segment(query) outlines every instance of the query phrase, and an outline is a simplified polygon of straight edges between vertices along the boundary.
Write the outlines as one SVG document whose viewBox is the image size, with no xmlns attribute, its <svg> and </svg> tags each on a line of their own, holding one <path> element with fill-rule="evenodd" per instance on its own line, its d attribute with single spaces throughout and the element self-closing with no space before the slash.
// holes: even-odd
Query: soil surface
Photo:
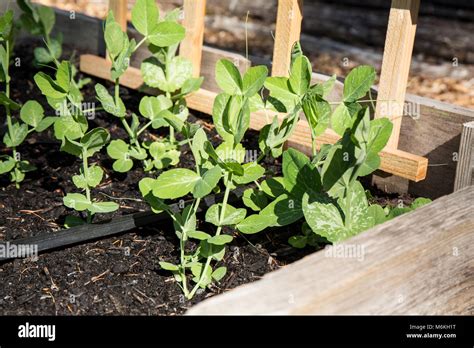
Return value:
<svg viewBox="0 0 474 348">
<path fill-rule="evenodd" d="M 137 229 L 115 237 L 42 254 L 35 261 L 24 259 L 0 263 L 0 315 L 180 315 L 195 303 L 245 283 L 257 280 L 266 274 L 317 250 L 310 247 L 301 250 L 290 247 L 287 242 L 288 238 L 299 231 L 299 224 L 246 237 L 242 236 L 231 230 L 225 231 L 237 237 L 229 247 L 224 260 L 219 264 L 227 266 L 228 272 L 225 278 L 210 289 L 198 293 L 192 301 L 185 300 L 172 276 L 159 268 L 159 261 L 178 262 L 178 240 L 170 223 L 164 223 Z M 71 180 L 72 176 L 78 173 L 81 163 L 74 157 L 59 151 L 59 144 L 49 130 L 41 134 L 31 134 L 26 143 L 19 148 L 20 155 L 39 169 L 28 174 L 18 190 L 10 184 L 8 175 L 0 176 L 0 240 L 10 240 L 55 232 L 61 229 L 66 216 L 74 213 L 62 205 L 62 197 L 68 192 L 78 192 Z M 104 150 L 92 159 L 105 170 L 106 175 L 101 185 L 93 191 L 93 197 L 116 200 L 120 205 L 120 211 L 110 214 L 102 214 L 97 219 L 104 219 L 149 209 L 138 191 L 138 182 L 146 175 L 137 162 L 133 170 L 125 174 L 113 173 L 111 162 Z M 22 103 L 34 99 L 42 103 L 48 113 L 52 111 L 32 81 L 34 75 L 38 70 L 31 61 L 33 44 L 23 44 L 16 49 L 15 55 L 21 58 L 21 67 L 13 68 L 12 98 Z M 110 130 L 113 139 L 124 137 L 125 133 L 115 118 L 103 112 L 97 112 L 94 119 L 89 121 L 90 127 L 102 126 Z M 137 112 L 142 93 L 122 88 L 121 95 L 130 112 Z M 190 120 L 201 123 L 215 143 L 220 140 L 205 115 L 197 115 L 201 118 L 190 116 Z M 94 82 L 99 82 L 112 89 L 112 83 L 94 80 L 82 90 L 86 101 L 95 102 Z M 400 199 L 409 204 L 412 197 L 384 196 L 375 197 L 382 204 L 398 204 Z M 179 167 L 188 167 L 193 163 L 189 149 L 184 148 Z M 249 132 L 244 144 L 245 148 L 258 148 L 256 134 Z M 279 162 L 267 160 L 266 166 L 275 172 L 279 172 Z M 161 136 L 156 134 L 144 134 L 148 137 Z"/>
</svg>

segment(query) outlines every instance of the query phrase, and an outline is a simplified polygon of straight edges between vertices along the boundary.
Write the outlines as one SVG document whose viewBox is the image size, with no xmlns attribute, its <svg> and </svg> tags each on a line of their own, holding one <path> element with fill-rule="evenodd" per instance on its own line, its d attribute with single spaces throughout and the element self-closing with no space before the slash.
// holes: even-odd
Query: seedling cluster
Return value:
<svg viewBox="0 0 474 348">
<path fill-rule="evenodd" d="M 320 84 L 311 84 L 312 65 L 296 42 L 292 54 L 291 69 L 288 77 L 269 77 L 266 66 L 251 67 L 242 74 L 232 62 L 224 59 L 217 62 L 215 72 L 216 81 L 221 90 L 214 102 L 212 118 L 221 143 L 216 144 L 201 126 L 188 121 L 187 96 L 200 88 L 203 78 L 194 77 L 191 63 L 176 54 L 186 31 L 178 22 L 179 10 L 161 16 L 154 0 L 137 0 L 132 12 L 132 24 L 143 37 L 138 43 L 124 32 L 110 11 L 104 26 L 104 37 L 111 66 L 110 75 L 114 83 L 110 90 L 103 84 L 95 84 L 96 97 L 105 113 L 119 120 L 127 136 L 123 139 L 112 139 L 107 128 L 92 128 L 87 117 L 90 110 L 83 110 L 81 89 L 88 80 L 75 81 L 76 69 L 70 61 L 62 59 L 61 36 L 51 37 L 55 21 L 52 9 L 31 4 L 29 0 L 17 0 L 21 10 L 21 27 L 44 39 L 45 47 L 36 47 L 34 54 L 38 67 L 47 64 L 53 73 L 38 72 L 33 78 L 55 116 L 45 116 L 45 111 L 38 101 L 32 100 L 21 105 L 10 98 L 10 67 L 16 29 L 13 23 L 13 12 L 7 11 L 0 19 L 0 81 L 5 87 L 0 94 L 0 102 L 6 111 L 6 130 L 3 142 L 11 153 L 1 157 L 0 174 L 8 173 L 17 186 L 34 167 L 20 157 L 17 149 L 31 131 L 42 132 L 51 126 L 62 151 L 77 157 L 82 162 L 81 171 L 71 178 L 78 191 L 66 193 L 63 200 L 66 207 L 83 213 L 82 217 L 70 216 L 66 222 L 67 226 L 92 222 L 94 214 L 115 212 L 120 207 L 115 201 L 104 201 L 91 195 L 107 174 L 93 159 L 103 148 L 113 161 L 113 170 L 122 173 L 130 171 L 137 163 L 148 173 L 139 183 L 139 190 L 154 212 L 169 214 L 179 243 L 179 259 L 159 262 L 162 268 L 171 272 L 187 298 L 191 299 L 199 289 L 204 289 L 224 278 L 227 270 L 223 263 L 227 246 L 239 234 L 252 234 L 290 224 L 302 229 L 287 241 L 295 248 L 340 242 L 389 219 L 430 201 L 419 198 L 412 207 L 390 209 L 370 202 L 359 178 L 370 174 L 380 167 L 380 152 L 388 142 L 393 124 L 386 118 L 371 119 L 372 105 L 364 100 L 375 80 L 375 69 L 369 66 L 358 66 L 345 78 L 342 100 L 336 103 L 327 100 L 336 80 L 335 76 Z M 120 81 L 138 48 L 144 45 L 148 47 L 151 56 L 141 63 L 142 78 L 154 94 L 141 97 L 137 112 L 130 112 L 121 96 Z M 270 118 L 258 138 L 259 155 L 249 161 L 248 153 L 257 150 L 244 147 L 243 141 L 249 128 L 251 113 L 263 109 Z M 283 149 L 303 115 L 311 129 L 311 156 L 293 149 Z M 336 144 L 322 146 L 319 138 L 330 126 L 341 138 Z M 192 168 L 178 168 L 182 146 L 189 148 L 194 159 Z M 281 159 L 281 174 L 274 174 L 266 165 L 268 158 Z M 230 193 L 238 188 L 245 190 L 241 200 L 230 204 Z M 215 203 L 202 212 L 203 202 L 215 194 Z M 167 136 L 153 136 L 151 130 L 168 129 Z M 181 201 L 180 209 L 175 208 L 176 199 Z"/>
</svg>

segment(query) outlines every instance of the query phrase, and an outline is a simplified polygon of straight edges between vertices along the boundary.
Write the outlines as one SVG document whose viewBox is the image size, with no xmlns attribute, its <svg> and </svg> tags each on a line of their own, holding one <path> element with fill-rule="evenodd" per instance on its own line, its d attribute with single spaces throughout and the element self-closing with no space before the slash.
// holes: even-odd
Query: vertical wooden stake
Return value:
<svg viewBox="0 0 474 348">
<path fill-rule="evenodd" d="M 386 148 L 396 149 L 398 146 L 399 136 L 403 113 L 403 109 L 410 66 L 416 29 L 420 0 L 392 0 L 385 45 L 376 109 L 376 117 L 389 117 L 393 123 L 393 129 L 391 137 Z"/>
<path fill-rule="evenodd" d="M 468 186 L 474 185 L 474 120 L 473 122 L 465 123 L 463 126 L 459 151 L 458 156 L 458 162 L 456 172 L 455 182 L 454 187 L 454 191 L 457 191 Z"/>
<path fill-rule="evenodd" d="M 272 76 L 288 76 L 289 74 L 291 59 L 291 50 L 294 43 L 300 40 L 301 26 L 302 22 L 303 0 L 278 0 L 278 9 L 273 57 L 272 70 Z"/>
<path fill-rule="evenodd" d="M 126 31 L 127 25 L 128 5 L 128 1 L 126 0 L 109 0 L 109 10 L 112 10 L 113 13 L 116 21 L 121 27 L 123 31 Z"/>
<path fill-rule="evenodd" d="M 109 10 L 112 10 L 113 13 L 116 21 L 121 27 L 124 32 L 126 32 L 127 28 L 128 3 L 128 0 L 109 0 Z M 109 54 L 107 52 L 106 55 L 106 60 L 110 60 Z"/>
<path fill-rule="evenodd" d="M 180 55 L 190 60 L 193 65 L 193 77 L 199 77 L 200 75 L 204 30 L 204 25 L 206 5 L 206 0 L 184 0 L 184 17 L 183 24 L 186 30 L 186 35 L 180 46 Z"/>
</svg>

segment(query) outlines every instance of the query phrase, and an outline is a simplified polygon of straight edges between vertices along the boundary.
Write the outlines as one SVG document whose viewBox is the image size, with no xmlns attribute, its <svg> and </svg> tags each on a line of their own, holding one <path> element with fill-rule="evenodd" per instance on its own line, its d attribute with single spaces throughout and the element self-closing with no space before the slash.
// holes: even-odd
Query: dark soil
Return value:
<svg viewBox="0 0 474 348">
<path fill-rule="evenodd" d="M 185 300 L 173 277 L 159 268 L 158 261 L 178 262 L 178 242 L 171 224 L 165 222 L 157 225 L 144 227 L 119 236 L 42 254 L 37 261 L 23 259 L 0 264 L 0 315 L 171 315 L 182 314 L 195 303 L 245 283 L 257 280 L 265 274 L 315 251 L 315 247 L 296 250 L 287 244 L 288 237 L 299 231 L 298 225 L 251 236 L 247 239 L 234 233 L 237 238 L 229 248 L 223 263 L 228 269 L 228 274 L 220 283 L 200 293 L 191 301 Z M 38 168 L 35 172 L 29 173 L 18 191 L 10 182 L 7 175 L 0 177 L 0 240 L 9 240 L 50 233 L 60 230 L 66 216 L 74 213 L 62 205 L 62 198 L 67 192 L 78 192 L 70 178 L 79 172 L 80 162 L 74 157 L 59 151 L 59 145 L 49 131 L 42 134 L 32 134 L 25 145 L 19 148 L 22 158 L 28 160 Z M 126 174 L 113 173 L 112 164 L 104 151 L 93 158 L 104 170 L 107 176 L 92 196 L 118 200 L 121 209 L 113 214 L 100 215 L 100 219 L 147 210 L 147 204 L 143 202 L 137 187 L 139 180 L 148 175 L 136 164 L 133 170 Z M 21 67 L 13 68 L 12 98 L 22 103 L 33 98 L 42 103 L 46 110 L 52 111 L 32 81 L 37 70 L 32 63 L 32 43 L 20 45 L 15 54 L 21 58 Z M 125 137 L 124 132 L 115 118 L 99 111 L 93 120 L 89 120 L 90 127 L 101 126 L 109 129 L 113 138 Z M 142 94 L 136 91 L 122 89 L 121 94 L 130 112 L 136 111 Z M 199 119 L 191 116 L 191 120 L 202 124 L 214 141 L 219 142 L 218 137 L 204 115 Z M 95 102 L 94 81 L 83 89 L 86 101 Z M 258 148 L 255 134 L 250 133 L 245 142 L 246 148 Z M 190 153 L 184 149 L 180 165 L 184 167 L 192 165 Z M 280 167 L 277 162 L 266 164 L 277 173 Z M 388 197 L 398 203 L 399 196 Z M 96 81 L 111 87 L 110 82 Z"/>
</svg>

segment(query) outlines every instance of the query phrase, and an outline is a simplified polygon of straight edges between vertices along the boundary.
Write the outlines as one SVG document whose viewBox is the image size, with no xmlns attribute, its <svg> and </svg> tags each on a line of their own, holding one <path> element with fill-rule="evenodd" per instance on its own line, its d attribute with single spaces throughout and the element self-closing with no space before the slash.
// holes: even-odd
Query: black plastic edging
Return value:
<svg viewBox="0 0 474 348">
<path fill-rule="evenodd" d="M 156 214 L 150 211 L 122 216 L 105 222 L 94 224 L 90 224 L 82 225 L 62 230 L 58 232 L 46 234 L 9 241 L 5 241 L 0 243 L 6 249 L 10 246 L 28 246 L 35 245 L 38 253 L 79 244 L 123 233 L 138 227 L 146 226 L 169 218 L 167 213 Z M 201 203 L 198 212 L 208 208 L 217 202 L 219 198 L 222 198 L 222 194 L 207 196 Z M 240 198 L 243 194 L 244 188 L 238 188 L 231 193 L 229 197 L 229 202 L 234 202 Z M 170 206 L 172 211 L 181 211 L 179 202 Z M 14 257 L 6 257 L 0 256 L 0 261 L 4 261 L 12 259 Z"/>
</svg>

